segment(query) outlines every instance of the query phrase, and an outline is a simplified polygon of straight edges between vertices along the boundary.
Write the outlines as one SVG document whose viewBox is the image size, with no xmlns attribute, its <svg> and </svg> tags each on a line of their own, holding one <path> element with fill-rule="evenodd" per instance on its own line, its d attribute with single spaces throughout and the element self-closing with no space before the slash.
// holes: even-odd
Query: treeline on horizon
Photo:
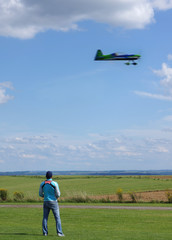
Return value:
<svg viewBox="0 0 172 240">
<path fill-rule="evenodd" d="M 112 170 L 110 171 L 53 171 L 53 175 L 172 175 L 172 170 Z M 13 171 L 9 172 L 0 172 L 0 176 L 22 176 L 37 175 L 41 176 L 46 174 L 46 171 Z"/>
</svg>

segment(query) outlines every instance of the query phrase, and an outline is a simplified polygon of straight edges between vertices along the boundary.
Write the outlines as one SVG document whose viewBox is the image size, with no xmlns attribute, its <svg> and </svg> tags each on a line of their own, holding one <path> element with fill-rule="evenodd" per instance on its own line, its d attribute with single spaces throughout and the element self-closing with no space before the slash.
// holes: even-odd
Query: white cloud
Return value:
<svg viewBox="0 0 172 240">
<path fill-rule="evenodd" d="M 22 157 L 25 158 L 29 158 L 33 159 L 37 157 L 33 154 L 22 154 Z"/>
<path fill-rule="evenodd" d="M 128 146 L 120 145 L 122 146 L 115 147 L 114 150 L 114 154 L 117 156 L 128 156 L 126 157 L 135 156 L 139 156 L 143 154 L 140 153 Z"/>
<path fill-rule="evenodd" d="M 73 29 L 79 29 L 78 23 L 84 20 L 91 20 L 96 22 L 109 24 L 115 27 L 123 27 L 127 29 L 141 29 L 154 21 L 154 10 L 167 10 L 172 8 L 172 0 L 98 0 L 62 0 L 64 1 L 55 0 L 0 0 L 0 35 L 14 37 L 24 39 L 33 38 L 37 33 L 46 31 L 50 29 L 57 31 L 67 31 Z"/>
<path fill-rule="evenodd" d="M 47 168 L 51 168 L 55 170 L 91 170 L 120 169 L 147 169 L 153 166 L 152 168 L 160 169 L 169 168 L 171 163 L 172 151 L 171 147 L 172 143 L 172 135 L 165 131 L 152 130 L 148 129 L 141 130 L 137 129 L 131 129 L 128 131 L 124 130 L 117 134 L 110 135 L 106 135 L 100 139 L 98 135 L 91 140 L 90 138 L 86 139 L 72 140 L 69 142 L 60 143 L 56 136 L 45 136 L 45 139 L 41 136 L 25 137 L 13 137 L 4 139 L 0 137 L 0 160 L 3 159 L 1 171 L 18 170 L 44 170 Z M 46 144 L 46 148 L 42 147 Z"/>
<path fill-rule="evenodd" d="M 168 56 L 168 60 L 172 60 L 172 54 L 168 54 L 167 58 Z"/>
<path fill-rule="evenodd" d="M 138 91 L 134 91 L 135 94 L 141 96 L 155 99 L 160 100 L 172 101 L 172 96 L 167 96 L 159 94 L 155 94 L 147 92 Z"/>
<path fill-rule="evenodd" d="M 164 146 L 156 146 L 152 147 L 149 151 L 150 152 L 157 153 L 155 152 L 160 153 L 169 153 L 169 150 Z"/>
<path fill-rule="evenodd" d="M 167 10 L 172 8 L 172 0 L 152 0 L 152 6 L 159 9 L 160 10 Z"/>
<path fill-rule="evenodd" d="M 0 84 L 0 104 L 3 104 L 7 102 L 12 99 L 13 99 L 13 96 L 8 95 L 7 93 L 7 89 L 9 89 L 13 90 L 12 84 L 9 82 L 3 82 L 1 83 Z"/>
<path fill-rule="evenodd" d="M 167 93 L 168 91 L 171 97 L 172 95 L 172 68 L 168 67 L 166 63 L 163 63 L 162 65 L 162 69 L 158 70 L 154 70 L 154 73 L 159 76 L 162 77 L 163 77 L 163 78 L 160 83 L 164 88 Z"/>
<path fill-rule="evenodd" d="M 135 91 L 134 93 L 140 96 L 156 99 L 161 100 L 172 101 L 172 68 L 167 65 L 166 63 L 162 63 L 162 68 L 158 70 L 153 70 L 153 73 L 157 75 L 157 76 L 162 78 L 159 83 L 160 88 L 162 92 L 163 93 L 157 94 L 158 93 L 153 93 L 141 91 Z M 168 55 L 168 60 L 170 57 L 172 55 Z"/>
<path fill-rule="evenodd" d="M 41 160 L 46 159 L 46 157 L 45 156 L 34 154 L 36 155 L 32 154 L 22 154 L 21 156 L 24 160 L 25 158 L 28 159 L 33 159 L 36 160 L 34 159 Z"/>
<path fill-rule="evenodd" d="M 170 121 L 171 123 L 172 119 L 172 115 L 171 115 L 164 117 L 165 122 L 166 121 Z"/>
<path fill-rule="evenodd" d="M 0 87 L 7 88 L 11 89 L 12 91 L 14 89 L 12 83 L 7 81 L 6 82 L 2 82 L 0 83 Z"/>
<path fill-rule="evenodd" d="M 84 20 L 92 20 L 101 23 L 106 23 L 116 27 L 123 27 L 129 29 L 141 29 L 154 21 L 154 8 L 163 9 L 171 8 L 171 2 L 162 0 L 158 1 L 146 0 L 89 0 L 86 1 L 82 0 L 64 0 L 62 1 L 54 0 L 0 0 L 0 35 L 20 38 L 25 39 L 34 37 L 39 32 L 43 32 L 49 29 L 60 31 L 67 31 L 71 29 L 78 29 L 78 23 Z"/>
</svg>

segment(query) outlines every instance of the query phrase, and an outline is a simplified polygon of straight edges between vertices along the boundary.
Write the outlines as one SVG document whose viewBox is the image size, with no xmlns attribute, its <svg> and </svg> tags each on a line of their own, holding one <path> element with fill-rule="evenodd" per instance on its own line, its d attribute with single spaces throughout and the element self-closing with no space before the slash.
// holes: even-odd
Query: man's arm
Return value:
<svg viewBox="0 0 172 240">
<path fill-rule="evenodd" d="M 59 198 L 60 196 L 60 190 L 57 182 L 55 182 L 55 194 L 56 198 Z"/>
<path fill-rule="evenodd" d="M 41 183 L 39 190 L 39 195 L 40 197 L 44 197 L 44 194 L 43 190 L 42 185 Z"/>
</svg>

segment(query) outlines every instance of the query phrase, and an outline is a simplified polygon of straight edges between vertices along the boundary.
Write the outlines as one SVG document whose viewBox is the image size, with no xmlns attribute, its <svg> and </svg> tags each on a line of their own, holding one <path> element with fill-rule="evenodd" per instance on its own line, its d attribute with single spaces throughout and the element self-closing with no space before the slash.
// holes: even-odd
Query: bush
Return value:
<svg viewBox="0 0 172 240">
<path fill-rule="evenodd" d="M 87 193 L 83 192 L 79 193 L 74 193 L 70 195 L 72 196 L 68 196 L 63 199 L 64 200 L 60 199 L 61 202 L 65 201 L 63 202 L 67 202 L 82 203 L 87 203 L 91 202 L 91 200 L 89 196 L 88 197 Z"/>
<path fill-rule="evenodd" d="M 137 202 L 137 198 L 136 193 L 132 191 L 133 192 L 129 192 L 129 194 L 133 203 L 136 203 Z"/>
<path fill-rule="evenodd" d="M 8 191 L 5 189 L 0 189 L 0 199 L 4 201 L 7 200 L 7 195 Z"/>
<path fill-rule="evenodd" d="M 24 193 L 22 192 L 14 192 L 13 196 L 14 194 L 14 201 L 22 201 L 24 198 Z"/>
<path fill-rule="evenodd" d="M 119 202 L 122 202 L 123 198 L 123 190 L 122 189 L 118 189 L 116 192 L 116 193 L 118 197 Z"/>
<path fill-rule="evenodd" d="M 167 198 L 169 203 L 172 203 L 172 192 L 171 191 L 167 191 L 166 194 Z"/>
</svg>

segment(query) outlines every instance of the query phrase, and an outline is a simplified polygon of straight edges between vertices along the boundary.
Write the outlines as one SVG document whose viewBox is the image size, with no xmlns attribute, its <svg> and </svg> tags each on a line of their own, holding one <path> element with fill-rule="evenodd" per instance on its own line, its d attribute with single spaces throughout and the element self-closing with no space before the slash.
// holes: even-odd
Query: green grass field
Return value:
<svg viewBox="0 0 172 240">
<path fill-rule="evenodd" d="M 172 240 L 172 230 L 171 226 L 172 218 L 172 211 L 161 210 L 126 210 L 92 209 L 60 209 L 63 230 L 65 234 L 65 239 L 76 240 L 110 240 L 114 239 L 119 240 Z M 43 239 L 41 226 L 42 218 L 42 208 L 0 208 L 0 238 L 4 240 L 33 240 L 39 240 Z M 49 229 L 49 235 L 45 238 L 55 240 L 57 238 L 54 219 L 52 213 L 50 213 L 48 225 Z"/>
<path fill-rule="evenodd" d="M 76 240 L 103 240 L 110 240 L 114 239 L 123 240 L 172 240 L 172 230 L 171 226 L 172 218 L 172 211 L 162 210 L 140 210 L 106 209 L 70 209 L 60 208 L 63 231 L 65 234 L 65 239 Z M 155 179 L 145 176 L 140 177 L 122 176 L 123 177 L 115 176 L 55 176 L 54 180 L 58 182 L 60 187 L 62 196 L 67 196 L 71 194 L 86 192 L 89 195 L 94 195 L 115 194 L 118 188 L 122 188 L 124 192 L 133 191 L 143 192 L 144 191 L 150 191 L 172 189 L 172 179 Z M 4 240 L 28 240 L 35 240 L 44 239 L 41 228 L 42 216 L 42 208 L 0 208 L 0 238 Z M 15 191 L 22 191 L 26 196 L 34 199 L 38 199 L 38 191 L 40 183 L 44 180 L 44 177 L 38 176 L 20 176 L 16 177 L 8 176 L 0 176 L 0 188 L 3 188 L 7 189 L 11 198 Z M 57 238 L 54 219 L 51 212 L 49 219 L 49 234 L 47 238 L 54 240 Z"/>
<path fill-rule="evenodd" d="M 116 193 L 117 189 L 122 188 L 124 193 L 131 191 L 141 192 L 148 191 L 163 190 L 172 189 L 172 179 L 163 179 L 151 178 L 148 176 L 54 176 L 54 180 L 58 182 L 60 187 L 61 192 L 61 196 L 64 197 L 76 194 L 85 193 L 88 195 L 93 196 L 103 195 L 114 194 Z M 26 197 L 32 198 L 34 199 L 38 199 L 38 192 L 40 184 L 45 178 L 42 176 L 0 176 L 0 188 L 4 188 L 8 190 L 9 196 L 13 197 L 12 196 L 15 191 L 22 191 Z"/>
</svg>

